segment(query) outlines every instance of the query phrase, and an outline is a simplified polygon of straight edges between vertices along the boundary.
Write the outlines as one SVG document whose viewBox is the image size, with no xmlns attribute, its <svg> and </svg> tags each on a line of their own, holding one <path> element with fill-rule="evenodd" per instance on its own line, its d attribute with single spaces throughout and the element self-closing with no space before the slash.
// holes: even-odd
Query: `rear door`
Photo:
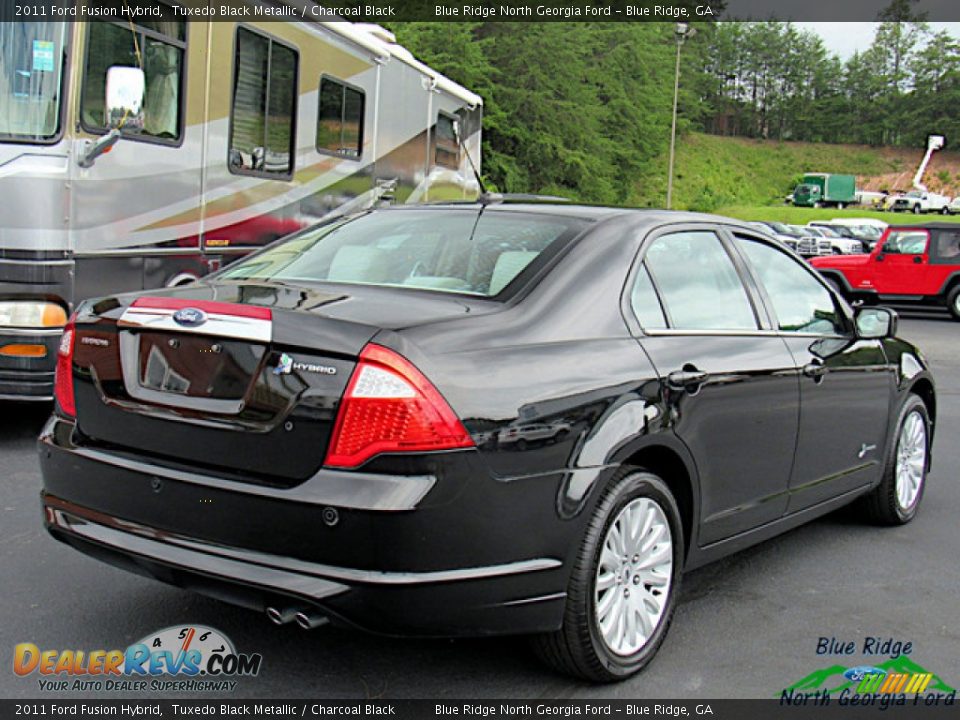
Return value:
<svg viewBox="0 0 960 720">
<path fill-rule="evenodd" d="M 788 512 L 795 512 L 861 487 L 875 479 L 880 470 L 886 437 L 893 378 L 879 340 L 862 340 L 855 337 L 849 315 L 813 270 L 759 237 L 739 233 L 734 236 L 736 245 L 750 266 L 774 316 L 775 327 L 791 351 L 800 385 L 800 425 L 796 456 L 791 479 Z"/>
<path fill-rule="evenodd" d="M 711 227 L 690 226 L 666 230 L 645 243 L 631 298 L 634 311 L 643 330 L 642 344 L 661 377 L 662 396 L 677 436 L 689 448 L 697 464 L 701 490 L 701 544 L 709 544 L 780 518 L 786 508 L 788 484 L 798 430 L 799 390 L 793 360 L 781 338 L 770 332 L 765 314 L 741 277 L 742 264 L 727 242 Z"/>
<path fill-rule="evenodd" d="M 892 230 L 888 235 L 880 252 L 875 255 L 874 284 L 878 295 L 898 295 L 919 296 L 938 293 L 939 287 L 930 287 L 929 276 L 929 230 L 915 228 L 914 229 Z"/>
</svg>

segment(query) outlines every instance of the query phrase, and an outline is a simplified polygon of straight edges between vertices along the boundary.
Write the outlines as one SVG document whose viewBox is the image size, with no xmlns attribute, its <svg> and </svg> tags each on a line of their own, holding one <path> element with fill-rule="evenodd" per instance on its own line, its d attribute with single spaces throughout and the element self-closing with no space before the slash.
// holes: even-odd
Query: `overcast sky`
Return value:
<svg viewBox="0 0 960 720">
<path fill-rule="evenodd" d="M 877 23 L 869 22 L 796 22 L 795 25 L 813 30 L 822 37 L 828 49 L 845 59 L 849 57 L 855 52 L 867 49 L 873 40 Z M 956 38 L 960 39 L 960 22 L 930 22 L 930 26 L 932 31 L 947 30 Z"/>
</svg>

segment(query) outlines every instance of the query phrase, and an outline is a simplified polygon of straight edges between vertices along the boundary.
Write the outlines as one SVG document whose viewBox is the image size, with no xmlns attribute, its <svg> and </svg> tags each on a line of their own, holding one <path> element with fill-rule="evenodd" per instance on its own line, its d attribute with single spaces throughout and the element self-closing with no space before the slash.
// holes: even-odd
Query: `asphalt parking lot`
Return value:
<svg viewBox="0 0 960 720">
<path fill-rule="evenodd" d="M 51 539 L 42 528 L 38 494 L 41 482 L 33 442 L 50 408 L 0 402 L 0 659 L 0 698 L 39 697 L 36 675 L 19 679 L 10 669 L 14 644 L 31 641 L 44 649 L 120 649 L 156 630 L 177 624 L 198 623 L 220 628 L 242 652 L 261 652 L 264 659 L 260 676 L 241 682 L 231 697 L 400 698 L 460 699 L 469 698 L 686 698 L 771 697 L 812 671 L 846 659 L 817 656 L 816 647 L 820 636 L 861 644 L 867 635 L 913 643 L 912 659 L 955 687 L 960 681 L 956 612 L 960 578 L 955 566 L 960 553 L 960 445 L 956 430 L 960 421 L 960 325 L 941 314 L 904 314 L 899 334 L 919 344 L 934 367 L 940 400 L 934 462 L 921 512 L 911 525 L 894 529 L 875 528 L 842 511 L 687 576 L 672 629 L 657 659 L 645 672 L 623 684 L 597 687 L 563 679 L 543 668 L 520 639 L 417 641 L 379 638 L 327 627 L 308 633 L 293 624 L 278 628 L 262 616 L 119 571 L 88 558 Z M 117 692 L 112 697 L 144 697 Z"/>
</svg>

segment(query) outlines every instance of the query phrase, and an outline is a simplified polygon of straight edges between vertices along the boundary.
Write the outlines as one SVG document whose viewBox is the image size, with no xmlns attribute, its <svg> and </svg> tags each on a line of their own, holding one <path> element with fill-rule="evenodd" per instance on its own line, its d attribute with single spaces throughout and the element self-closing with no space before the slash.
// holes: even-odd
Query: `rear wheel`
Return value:
<svg viewBox="0 0 960 720">
<path fill-rule="evenodd" d="M 616 681 L 636 673 L 650 662 L 663 642 L 674 612 L 684 554 L 684 543 L 679 513 L 675 500 L 664 482 L 657 475 L 633 469 L 625 469 L 612 479 L 603 493 L 592 515 L 572 569 L 562 627 L 558 631 L 534 638 L 534 648 L 543 660 L 560 672 L 596 682 Z"/>
<path fill-rule="evenodd" d="M 949 210 L 947 206 L 943 206 L 939 212 L 943 215 L 947 215 L 949 214 Z"/>
<path fill-rule="evenodd" d="M 841 202 L 838 202 L 837 205 L 837 209 L 839 210 L 843 210 L 845 207 L 845 203 Z"/>
<path fill-rule="evenodd" d="M 958 284 L 949 291 L 947 297 L 947 306 L 952 316 L 956 320 L 960 320 L 960 284 Z"/>
<path fill-rule="evenodd" d="M 923 495 L 927 471 L 930 437 L 930 424 L 929 415 L 923 402 L 917 395 L 909 395 L 900 412 L 895 431 L 890 441 L 886 452 L 884 473 L 880 484 L 863 501 L 863 508 L 868 518 L 883 525 L 900 525 L 911 521 L 915 516 Z"/>
</svg>

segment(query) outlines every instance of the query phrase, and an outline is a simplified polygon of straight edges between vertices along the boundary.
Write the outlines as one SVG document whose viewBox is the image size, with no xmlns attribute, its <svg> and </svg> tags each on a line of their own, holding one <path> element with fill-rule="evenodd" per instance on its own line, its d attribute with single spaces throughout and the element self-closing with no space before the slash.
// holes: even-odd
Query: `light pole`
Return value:
<svg viewBox="0 0 960 720">
<path fill-rule="evenodd" d="M 677 45 L 672 120 L 671 135 L 668 168 L 668 178 L 666 208 L 671 210 L 672 202 L 676 135 L 677 115 L 680 69 L 680 57 L 682 45 L 686 38 L 694 34 L 695 30 L 690 28 L 689 24 L 684 22 L 677 22 L 675 30 Z"/>
</svg>

